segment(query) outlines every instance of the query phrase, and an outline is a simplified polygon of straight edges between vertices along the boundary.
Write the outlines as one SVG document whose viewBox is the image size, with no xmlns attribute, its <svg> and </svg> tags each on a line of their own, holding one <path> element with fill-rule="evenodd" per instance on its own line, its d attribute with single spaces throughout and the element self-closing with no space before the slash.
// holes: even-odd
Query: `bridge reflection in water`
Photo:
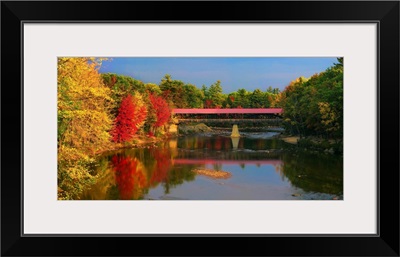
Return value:
<svg viewBox="0 0 400 257">
<path fill-rule="evenodd" d="M 175 164 L 186 164 L 184 165 L 191 164 L 195 165 L 198 164 L 208 164 L 212 165 L 216 164 L 227 165 L 238 165 L 242 164 L 251 165 L 281 165 L 283 164 L 282 160 L 227 160 L 207 159 L 176 159 L 172 161 Z"/>
<path fill-rule="evenodd" d="M 192 136 L 171 140 L 174 143 L 169 145 L 172 152 L 175 153 L 173 159 L 171 159 L 173 165 L 177 165 L 214 166 L 236 166 L 253 165 L 258 167 L 263 166 L 272 166 L 279 170 L 283 163 L 281 159 L 280 149 L 282 146 L 278 140 L 252 137 L 231 137 L 227 136 Z M 267 135 L 260 133 L 260 136 Z"/>
</svg>

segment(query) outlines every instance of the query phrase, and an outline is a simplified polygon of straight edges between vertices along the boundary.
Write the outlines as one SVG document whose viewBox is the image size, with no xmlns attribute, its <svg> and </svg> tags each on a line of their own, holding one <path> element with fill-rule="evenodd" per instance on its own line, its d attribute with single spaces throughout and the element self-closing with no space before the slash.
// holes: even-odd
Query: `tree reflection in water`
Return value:
<svg viewBox="0 0 400 257">
<path fill-rule="evenodd" d="M 98 183 L 89 190 L 83 193 L 80 199 L 102 200 L 106 199 L 115 200 L 131 200 L 144 199 L 151 188 L 155 188 L 161 185 L 167 195 L 171 189 L 185 182 L 194 180 L 196 175 L 192 170 L 199 165 L 189 165 L 182 167 L 173 167 L 172 150 L 168 147 L 164 146 L 163 148 L 140 149 L 126 149 L 104 157 L 99 163 L 102 163 L 101 172 Z"/>
<path fill-rule="evenodd" d="M 292 185 L 302 189 L 307 192 L 315 192 L 339 195 L 343 195 L 343 160 L 341 157 L 329 155 L 321 154 L 295 153 L 295 155 L 291 154 L 287 154 L 283 155 L 283 164 L 281 168 L 281 171 L 284 176 L 289 179 Z"/>
<path fill-rule="evenodd" d="M 112 157 L 113 169 L 115 173 L 115 182 L 117 186 L 119 193 L 119 199 L 124 200 L 138 199 L 142 197 L 144 192 L 143 191 L 147 189 L 147 178 L 143 167 L 139 161 L 135 158 L 128 156 L 117 154 Z"/>
<path fill-rule="evenodd" d="M 115 199 L 131 200 L 155 198 L 172 193 L 171 189 L 191 181 L 198 188 L 202 188 L 206 182 L 203 178 L 198 180 L 193 170 L 197 168 L 208 168 L 219 170 L 231 167 L 241 167 L 236 171 L 243 175 L 237 176 L 233 173 L 231 178 L 234 183 L 245 183 L 252 188 L 252 182 L 256 191 L 258 183 L 264 179 L 269 183 L 267 179 L 272 179 L 268 166 L 273 165 L 274 172 L 280 181 L 294 190 L 301 189 L 305 192 L 314 192 L 338 195 L 343 193 L 343 158 L 321 154 L 311 154 L 298 151 L 281 151 L 289 147 L 280 140 L 250 137 L 232 138 L 228 136 L 187 136 L 180 138 L 176 138 L 157 147 L 148 149 L 125 149 L 103 157 L 99 162 L 98 169 L 99 178 L 97 184 L 83 194 L 81 199 Z M 187 190 L 189 195 L 192 191 L 191 185 L 178 190 Z M 216 190 L 223 190 L 223 186 L 215 182 Z M 243 176 L 246 181 L 238 181 L 234 179 Z M 257 178 L 257 182 L 245 179 L 252 177 Z M 229 180 L 223 183 L 225 185 L 229 184 Z"/>
<path fill-rule="evenodd" d="M 168 173 L 171 168 L 171 156 L 169 151 L 161 151 L 158 149 L 151 149 L 150 151 L 151 155 L 155 161 L 156 163 L 151 171 L 149 171 L 149 174 L 151 174 L 149 186 L 153 187 L 157 186 L 160 182 L 164 182 L 166 181 L 168 177 Z"/>
</svg>

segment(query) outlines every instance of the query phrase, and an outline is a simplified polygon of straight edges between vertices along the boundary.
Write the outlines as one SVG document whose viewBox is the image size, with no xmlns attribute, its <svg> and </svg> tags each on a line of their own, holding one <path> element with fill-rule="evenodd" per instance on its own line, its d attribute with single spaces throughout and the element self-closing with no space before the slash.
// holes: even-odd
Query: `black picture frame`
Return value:
<svg viewBox="0 0 400 257">
<path fill-rule="evenodd" d="M 67 256 L 142 255 L 147 256 L 190 255 L 273 256 L 399 256 L 399 5 L 399 1 L 266 1 L 244 2 L 229 1 L 215 2 L 193 2 L 169 1 L 153 2 L 117 1 L 113 2 L 99 1 L 74 2 L 48 1 L 2 1 L 1 9 L 1 160 L 1 256 Z M 21 170 L 23 166 L 22 149 L 23 132 L 21 91 L 22 73 L 22 24 L 27 21 L 34 22 L 107 22 L 112 21 L 123 22 L 306 22 L 377 23 L 379 28 L 378 49 L 378 121 L 378 234 L 373 236 L 353 235 L 184 235 L 149 235 L 127 236 L 102 235 L 26 236 L 22 234 Z M 154 244 L 154 247 L 147 248 L 147 244 Z"/>
</svg>

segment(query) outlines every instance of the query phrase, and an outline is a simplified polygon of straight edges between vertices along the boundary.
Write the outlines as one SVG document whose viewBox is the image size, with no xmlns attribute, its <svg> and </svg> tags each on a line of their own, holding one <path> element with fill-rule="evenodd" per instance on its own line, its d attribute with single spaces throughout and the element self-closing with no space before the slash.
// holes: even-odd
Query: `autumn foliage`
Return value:
<svg viewBox="0 0 400 257">
<path fill-rule="evenodd" d="M 130 141 L 135 134 L 138 130 L 140 126 L 143 122 L 145 120 L 147 111 L 145 105 L 139 106 L 135 104 L 131 95 L 129 95 L 123 99 L 120 106 L 113 130 L 111 132 L 114 142 L 123 142 Z"/>
<path fill-rule="evenodd" d="M 101 76 L 98 72 L 98 68 L 101 60 L 93 58 L 58 58 L 58 146 L 59 160 L 70 160 L 87 159 L 98 151 L 106 148 L 109 141 L 109 135 L 108 131 L 112 123 L 107 106 L 112 100 L 110 97 L 110 89 L 104 86 Z"/>
<path fill-rule="evenodd" d="M 153 126 L 157 128 L 163 126 L 169 119 L 171 115 L 171 112 L 168 105 L 167 101 L 160 96 L 150 93 L 149 96 L 150 101 L 154 111 L 156 115 L 156 120 Z"/>
<path fill-rule="evenodd" d="M 111 90 L 105 86 L 98 71 L 100 65 L 102 60 L 97 58 L 59 58 L 57 62 L 57 100 L 58 104 L 57 113 L 58 165 L 59 199 L 76 199 L 82 191 L 84 187 L 93 183 L 93 178 L 88 169 L 95 160 L 93 157 L 100 151 L 107 149 L 110 139 L 109 131 L 112 125 L 112 119 L 108 107 L 113 101 L 110 96 Z"/>
<path fill-rule="evenodd" d="M 118 114 L 115 120 L 115 126 L 111 133 L 113 137 L 113 142 L 123 142 L 128 141 L 132 138 L 135 133 L 137 129 L 134 125 L 134 113 L 135 109 L 133 103 L 131 95 L 128 96 L 122 100 L 119 110 Z"/>
</svg>

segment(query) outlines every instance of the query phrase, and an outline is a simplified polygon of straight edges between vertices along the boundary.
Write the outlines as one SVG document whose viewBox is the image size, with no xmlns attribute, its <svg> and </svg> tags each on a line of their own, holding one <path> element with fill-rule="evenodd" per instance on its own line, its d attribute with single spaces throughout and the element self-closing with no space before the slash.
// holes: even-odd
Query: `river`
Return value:
<svg viewBox="0 0 400 257">
<path fill-rule="evenodd" d="M 242 133 L 240 138 L 231 138 L 227 132 L 217 135 L 209 134 L 186 136 L 174 138 L 150 148 L 125 149 L 105 154 L 101 157 L 95 168 L 94 172 L 98 177 L 97 182 L 80 196 L 80 200 L 343 200 L 343 157 L 334 155 L 313 153 L 302 150 L 275 137 L 276 132 Z M 218 178 L 199 172 L 204 170 L 211 174 L 217 171 L 228 172 L 229 178 Z"/>
</svg>

